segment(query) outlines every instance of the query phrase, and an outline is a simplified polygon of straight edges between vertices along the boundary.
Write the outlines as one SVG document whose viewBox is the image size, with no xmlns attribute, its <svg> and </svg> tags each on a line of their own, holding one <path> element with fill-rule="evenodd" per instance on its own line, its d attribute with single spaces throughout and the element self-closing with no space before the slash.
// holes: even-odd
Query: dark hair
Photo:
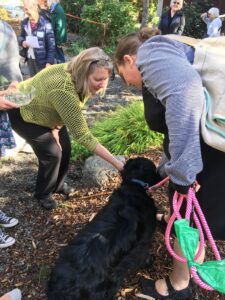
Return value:
<svg viewBox="0 0 225 300">
<path fill-rule="evenodd" d="M 151 29 L 146 27 L 142 27 L 138 32 L 135 32 L 131 33 L 124 37 L 120 39 L 116 49 L 114 62 L 115 62 L 116 69 L 118 65 L 122 65 L 124 62 L 124 55 L 128 54 L 129 55 L 134 55 L 136 54 L 139 47 L 148 39 L 156 35 L 162 34 L 160 33 L 162 32 L 158 29 Z"/>
</svg>

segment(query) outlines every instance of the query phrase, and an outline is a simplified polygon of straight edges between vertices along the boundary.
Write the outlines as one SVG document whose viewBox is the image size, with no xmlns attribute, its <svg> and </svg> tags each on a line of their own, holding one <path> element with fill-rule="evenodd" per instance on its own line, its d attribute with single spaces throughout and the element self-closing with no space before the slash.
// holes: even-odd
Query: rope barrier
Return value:
<svg viewBox="0 0 225 300">
<path fill-rule="evenodd" d="M 105 23 L 103 23 L 95 21 L 82 18 L 78 16 L 75 16 L 71 14 L 67 13 L 66 15 L 69 17 L 85 21 L 89 23 L 97 24 L 98 25 L 102 25 L 103 27 L 103 33 L 105 37 L 107 26 L 107 24 Z"/>
</svg>

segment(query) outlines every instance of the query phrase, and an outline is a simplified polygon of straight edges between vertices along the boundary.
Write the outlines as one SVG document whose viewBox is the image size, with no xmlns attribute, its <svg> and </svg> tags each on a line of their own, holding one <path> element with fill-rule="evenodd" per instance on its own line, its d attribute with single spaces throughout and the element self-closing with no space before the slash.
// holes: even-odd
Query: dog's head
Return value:
<svg viewBox="0 0 225 300">
<path fill-rule="evenodd" d="M 150 160 L 146 158 L 141 157 L 137 157 L 139 158 L 129 159 L 125 164 L 123 172 L 121 174 L 123 182 L 124 183 L 128 183 L 133 179 L 137 179 L 149 184 L 150 187 L 160 181 L 160 179 L 159 175 L 157 175 L 156 171 L 156 167 L 154 163 Z"/>
</svg>

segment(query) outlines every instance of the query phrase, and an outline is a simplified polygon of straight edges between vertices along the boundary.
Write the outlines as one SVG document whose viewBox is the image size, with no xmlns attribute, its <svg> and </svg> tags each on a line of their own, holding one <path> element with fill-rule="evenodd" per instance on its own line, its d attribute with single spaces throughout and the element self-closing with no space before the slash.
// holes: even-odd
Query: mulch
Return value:
<svg viewBox="0 0 225 300">
<path fill-rule="evenodd" d="M 0 208 L 9 215 L 15 216 L 19 219 L 19 223 L 15 228 L 4 230 L 10 235 L 16 238 L 16 244 L 6 249 L 0 249 L 0 295 L 16 287 L 21 288 L 24 300 L 46 300 L 45 292 L 45 288 L 49 273 L 56 259 L 61 248 L 66 245 L 89 220 L 92 216 L 100 210 L 107 202 L 108 197 L 114 188 L 119 184 L 120 180 L 119 176 L 115 178 L 106 187 L 90 187 L 86 181 L 82 178 L 82 163 L 71 164 L 68 180 L 68 183 L 76 187 L 76 191 L 72 198 L 68 200 L 64 199 L 63 196 L 55 195 L 55 199 L 60 203 L 59 207 L 53 211 L 48 211 L 42 210 L 32 198 L 32 192 L 34 188 L 37 168 L 37 162 L 33 154 L 19 154 L 14 160 L 4 160 L 0 162 L 1 173 L 0 180 Z M 137 274 L 125 281 L 124 286 L 119 292 L 116 300 L 128 300 L 141 299 L 136 297 L 136 293 L 140 292 L 140 287 L 139 282 L 140 276 L 156 279 L 166 276 L 171 270 L 172 266 L 172 260 L 165 247 L 163 234 L 157 229 L 151 249 L 152 265 L 147 270 L 142 270 Z M 167 199 L 165 186 L 153 194 L 160 211 L 165 211 L 167 208 Z M 197 288 L 196 296 L 192 299 L 216 300 L 225 299 L 222 295 L 216 292 L 207 292 Z M 157 163 L 162 155 L 160 149 L 153 149 L 142 155 L 152 159 Z M 225 257 L 225 246 L 224 242 L 218 242 L 222 257 Z M 207 260 L 212 259 L 212 255 L 209 250 L 207 253 Z"/>
</svg>

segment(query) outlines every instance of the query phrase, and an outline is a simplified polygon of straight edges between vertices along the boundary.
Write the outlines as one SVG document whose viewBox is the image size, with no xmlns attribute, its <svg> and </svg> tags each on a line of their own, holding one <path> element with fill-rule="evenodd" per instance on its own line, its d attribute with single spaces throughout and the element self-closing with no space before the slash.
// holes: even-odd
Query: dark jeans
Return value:
<svg viewBox="0 0 225 300">
<path fill-rule="evenodd" d="M 62 47 L 58 47 L 56 44 L 55 51 L 55 57 L 57 64 L 63 63 L 65 62 L 65 58 L 64 54 L 63 49 Z"/>
<path fill-rule="evenodd" d="M 59 131 L 60 143 L 63 151 L 61 151 L 54 138 L 51 132 L 51 129 L 49 128 L 37 125 L 23 121 L 19 109 L 13 109 L 8 111 L 9 116 L 11 124 L 13 129 L 30 144 L 36 155 L 38 159 L 39 165 L 37 178 L 35 192 L 34 196 L 38 199 L 48 197 L 51 193 L 56 192 L 62 190 L 65 178 L 68 172 L 69 163 L 71 151 L 71 146 L 69 136 L 65 126 Z"/>
</svg>

